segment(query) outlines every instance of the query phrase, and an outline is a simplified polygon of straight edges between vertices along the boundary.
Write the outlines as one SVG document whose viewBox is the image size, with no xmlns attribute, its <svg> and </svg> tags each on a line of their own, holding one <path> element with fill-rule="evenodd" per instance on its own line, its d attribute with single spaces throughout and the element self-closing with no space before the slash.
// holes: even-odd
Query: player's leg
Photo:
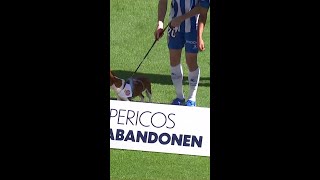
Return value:
<svg viewBox="0 0 320 180">
<path fill-rule="evenodd" d="M 186 51 L 186 62 L 188 67 L 189 73 L 188 71 L 189 91 L 189 95 L 186 104 L 188 106 L 196 106 L 196 97 L 200 75 L 200 69 L 197 62 L 198 49 L 197 44 L 197 35 L 195 31 L 188 33 L 185 34 L 186 38 L 186 43 L 185 47 Z"/>
<path fill-rule="evenodd" d="M 183 90 L 183 71 L 182 66 L 180 62 L 182 49 L 169 49 L 170 55 L 170 61 L 171 79 L 173 84 L 175 88 L 176 93 L 176 97 L 172 102 L 173 105 L 183 105 L 185 101 Z"/>
<path fill-rule="evenodd" d="M 172 102 L 173 105 L 184 105 L 185 100 L 183 90 L 183 84 L 182 86 L 183 78 L 183 72 L 181 64 L 181 55 L 182 49 L 184 46 L 184 38 L 180 33 L 173 30 L 169 28 L 168 35 L 168 45 L 170 57 L 170 65 L 171 77 L 176 93 L 176 97 Z"/>
</svg>

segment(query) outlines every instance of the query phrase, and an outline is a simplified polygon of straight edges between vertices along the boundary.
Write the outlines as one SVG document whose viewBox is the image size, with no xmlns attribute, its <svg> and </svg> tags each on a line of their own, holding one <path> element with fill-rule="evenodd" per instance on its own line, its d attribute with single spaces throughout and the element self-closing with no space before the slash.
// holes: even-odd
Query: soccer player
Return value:
<svg viewBox="0 0 320 180">
<path fill-rule="evenodd" d="M 198 43 L 198 23 L 199 13 L 203 11 L 197 10 L 197 9 L 190 13 L 186 14 L 197 6 L 208 7 L 209 9 L 209 0 L 172 0 L 169 21 L 177 17 L 182 16 L 183 19 L 177 27 L 168 27 L 168 44 L 170 60 L 171 72 L 171 78 L 176 91 L 176 97 L 171 104 L 176 105 L 196 106 L 196 95 L 199 81 L 200 77 L 200 69 L 198 66 L 197 61 L 198 45 L 202 43 Z M 159 0 L 158 9 L 158 21 L 155 33 L 155 38 L 158 39 L 162 37 L 163 33 L 163 24 L 167 9 L 167 0 Z M 181 55 L 183 46 L 185 49 L 186 62 L 188 67 L 189 95 L 187 101 L 184 95 L 182 86 L 183 76 L 183 72 L 181 64 Z M 203 26 L 202 29 L 199 29 L 201 39 L 202 39 Z M 191 16 L 194 12 L 196 15 Z M 203 50 L 204 48 L 204 42 L 203 44 Z"/>
</svg>

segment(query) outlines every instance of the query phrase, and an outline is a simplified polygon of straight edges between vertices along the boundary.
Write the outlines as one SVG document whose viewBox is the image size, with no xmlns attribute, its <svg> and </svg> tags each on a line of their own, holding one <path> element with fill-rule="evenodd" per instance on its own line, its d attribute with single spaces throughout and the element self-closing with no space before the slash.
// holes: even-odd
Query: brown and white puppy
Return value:
<svg viewBox="0 0 320 180">
<path fill-rule="evenodd" d="M 130 84 L 134 87 L 131 87 L 132 91 L 132 97 L 127 97 L 122 95 L 124 94 L 120 92 L 125 88 L 126 84 L 126 81 L 114 75 L 110 69 L 110 86 L 114 91 L 117 95 L 117 100 L 127 101 L 131 101 L 134 98 L 138 96 L 141 98 L 141 102 L 144 102 L 144 97 L 143 92 L 146 92 L 146 94 L 149 100 L 150 103 L 152 94 L 151 89 L 151 81 L 147 78 L 143 76 L 135 77 L 132 78 L 132 83 Z"/>
</svg>

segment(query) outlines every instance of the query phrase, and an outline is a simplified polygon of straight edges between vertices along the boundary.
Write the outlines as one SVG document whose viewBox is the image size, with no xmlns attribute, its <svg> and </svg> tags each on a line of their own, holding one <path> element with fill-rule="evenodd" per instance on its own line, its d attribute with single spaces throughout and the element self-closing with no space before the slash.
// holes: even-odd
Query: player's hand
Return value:
<svg viewBox="0 0 320 180">
<path fill-rule="evenodd" d="M 170 23 L 170 28 L 173 29 L 176 27 L 177 27 L 182 23 L 183 19 L 182 20 L 181 16 L 179 16 L 177 17 L 172 19 L 172 21 Z"/>
<path fill-rule="evenodd" d="M 204 42 L 202 38 L 199 38 L 197 43 L 198 47 L 198 48 L 200 51 L 204 51 L 205 50 L 205 46 Z"/>
<path fill-rule="evenodd" d="M 159 21 L 157 25 L 156 29 L 154 33 L 155 39 L 158 40 L 162 37 L 164 33 L 162 32 L 164 31 L 163 28 L 163 22 Z"/>
</svg>

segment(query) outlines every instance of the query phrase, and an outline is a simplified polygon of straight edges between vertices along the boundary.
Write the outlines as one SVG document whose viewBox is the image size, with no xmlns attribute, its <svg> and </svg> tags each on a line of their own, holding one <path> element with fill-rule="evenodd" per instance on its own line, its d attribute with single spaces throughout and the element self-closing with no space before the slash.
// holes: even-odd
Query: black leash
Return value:
<svg viewBox="0 0 320 180">
<path fill-rule="evenodd" d="M 155 39 L 155 40 L 152 45 L 148 52 L 146 54 L 143 59 L 140 63 L 139 65 L 133 73 L 129 79 L 132 77 L 133 77 L 133 76 L 137 71 L 143 62 L 146 58 L 153 47 L 157 41 L 159 39 Z M 162 33 L 164 33 L 167 28 L 168 27 L 170 23 L 163 29 Z M 161 34 L 160 38 L 162 36 Z"/>
</svg>

